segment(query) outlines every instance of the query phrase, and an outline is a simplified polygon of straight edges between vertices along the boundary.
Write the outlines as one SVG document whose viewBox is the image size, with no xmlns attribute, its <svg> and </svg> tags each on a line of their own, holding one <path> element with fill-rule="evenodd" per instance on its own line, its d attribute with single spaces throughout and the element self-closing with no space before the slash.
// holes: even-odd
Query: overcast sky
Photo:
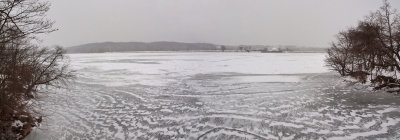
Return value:
<svg viewBox="0 0 400 140">
<path fill-rule="evenodd" d="M 47 16 L 56 22 L 55 26 L 60 30 L 42 37 L 45 45 L 59 45 L 67 47 L 86 43 L 112 41 L 117 42 L 141 41 L 145 42 L 158 41 L 201 42 L 230 45 L 249 44 L 272 45 L 290 45 L 320 47 L 327 47 L 338 32 L 356 24 L 372 11 L 376 10 L 381 6 L 382 0 L 54 0 Z M 400 9 L 400 0 L 390 0 L 393 7 Z"/>
</svg>

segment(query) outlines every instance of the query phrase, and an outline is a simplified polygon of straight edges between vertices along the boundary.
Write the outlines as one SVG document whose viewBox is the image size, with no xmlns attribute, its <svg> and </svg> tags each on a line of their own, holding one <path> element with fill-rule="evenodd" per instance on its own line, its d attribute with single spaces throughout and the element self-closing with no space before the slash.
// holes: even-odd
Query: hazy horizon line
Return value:
<svg viewBox="0 0 400 140">
<path fill-rule="evenodd" d="M 54 46 L 61 46 L 65 48 L 81 46 L 89 44 L 93 44 L 110 43 L 151 43 L 162 42 L 181 43 L 189 43 L 193 44 L 197 43 L 210 44 L 215 45 L 234 46 L 265 46 L 282 47 L 286 47 L 290 46 L 292 47 L 311 48 L 329 48 L 329 46 L 314 46 L 310 45 L 310 46 L 299 45 L 295 45 L 285 44 L 287 45 L 281 44 L 222 44 L 207 42 L 194 42 L 176 41 L 171 41 L 161 40 L 159 41 L 102 41 L 96 42 L 84 43 L 77 45 L 68 46 L 56 45 L 51 45 Z"/>
</svg>

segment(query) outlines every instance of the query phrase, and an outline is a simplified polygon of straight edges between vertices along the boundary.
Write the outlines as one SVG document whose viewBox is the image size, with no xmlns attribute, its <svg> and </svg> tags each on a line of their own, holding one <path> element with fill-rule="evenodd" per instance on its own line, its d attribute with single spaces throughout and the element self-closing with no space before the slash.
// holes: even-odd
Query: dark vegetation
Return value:
<svg viewBox="0 0 400 140">
<path fill-rule="evenodd" d="M 60 47 L 52 48 L 44 48 L 37 45 L 40 40 L 36 39 L 38 34 L 54 32 L 56 30 L 52 28 L 53 22 L 45 18 L 45 14 L 49 9 L 49 3 L 36 0 L 1 0 L 0 3 L 0 139 L 21 139 L 29 133 L 32 127 L 36 126 L 43 120 L 39 113 L 32 109 L 34 99 L 38 97 L 39 89 L 53 86 L 58 87 L 64 83 L 68 78 L 72 77 L 71 73 L 68 69 L 65 60 L 64 52 Z"/>
<path fill-rule="evenodd" d="M 217 50 L 217 46 L 213 44 L 205 43 L 191 43 L 171 42 L 167 42 L 164 41 L 160 42 L 153 42 L 149 43 L 141 42 L 115 42 L 93 43 L 87 44 L 66 48 L 66 49 L 68 53 L 94 53 L 115 52 L 119 52 L 142 51 L 202 51 Z"/>
<path fill-rule="evenodd" d="M 383 6 L 377 11 L 372 13 L 363 20 L 359 22 L 358 26 L 346 30 L 339 33 L 336 41 L 332 43 L 331 48 L 328 49 L 328 54 L 326 62 L 329 67 L 336 71 L 342 76 L 349 76 L 354 78 L 361 83 L 371 82 L 377 90 L 384 88 L 391 88 L 400 87 L 400 81 L 398 75 L 400 71 L 400 14 L 394 9 L 392 9 L 390 4 L 385 0 Z"/>
</svg>

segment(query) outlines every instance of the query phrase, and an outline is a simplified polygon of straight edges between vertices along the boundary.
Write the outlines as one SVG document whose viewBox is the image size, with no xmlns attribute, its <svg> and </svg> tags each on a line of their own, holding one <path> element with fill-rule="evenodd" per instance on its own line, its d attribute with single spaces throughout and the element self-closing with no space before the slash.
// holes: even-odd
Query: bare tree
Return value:
<svg viewBox="0 0 400 140">
<path fill-rule="evenodd" d="M 333 70 L 337 71 L 340 75 L 345 76 L 349 70 L 347 69 L 348 57 L 349 53 L 347 49 L 345 48 L 340 48 L 334 43 L 332 43 L 332 47 L 328 49 L 328 51 L 327 52 L 329 57 L 325 60 L 327 66 L 328 66 Z"/>
<path fill-rule="evenodd" d="M 400 43 L 397 38 L 400 32 L 400 17 L 399 13 L 397 13 L 395 9 L 391 9 L 391 6 L 387 0 L 384 0 L 384 4 L 379 10 L 374 13 L 371 14 L 367 20 L 367 22 L 368 22 L 378 27 L 374 30 L 377 35 L 377 42 L 380 43 L 381 49 L 392 62 L 395 68 L 399 71 L 400 71 Z"/>
<path fill-rule="evenodd" d="M 53 22 L 46 19 L 45 14 L 49 9 L 50 4 L 47 2 L 42 2 L 38 0 L 1 0 L 0 3 L 0 139 L 19 139 L 24 137 L 30 132 L 30 128 L 35 125 L 38 120 L 35 120 L 30 111 L 26 110 L 26 106 L 29 102 L 28 101 L 35 98 L 38 88 L 42 86 L 58 86 L 73 76 L 68 69 L 68 64 L 64 62 L 65 58 L 63 50 L 59 47 L 51 49 L 36 46 L 33 42 L 38 40 L 37 35 L 39 34 L 52 32 L 56 30 L 52 28 Z M 24 122 L 23 126 L 16 127 L 12 127 L 11 123 L 17 120 Z"/>
<path fill-rule="evenodd" d="M 338 34 L 337 41 L 332 43 L 332 47 L 328 50 L 328 56 L 326 60 L 327 65 L 344 76 L 350 76 L 355 78 L 364 84 L 367 80 L 367 76 L 369 76 L 369 80 L 380 88 L 388 86 L 392 87 L 395 86 L 400 86 L 400 82 L 396 74 L 400 72 L 400 44 L 399 40 L 400 30 L 400 17 L 396 10 L 391 8 L 390 4 L 385 0 L 383 6 L 377 11 L 373 13 L 364 20 L 359 23 L 357 27 L 349 29 Z"/>
</svg>

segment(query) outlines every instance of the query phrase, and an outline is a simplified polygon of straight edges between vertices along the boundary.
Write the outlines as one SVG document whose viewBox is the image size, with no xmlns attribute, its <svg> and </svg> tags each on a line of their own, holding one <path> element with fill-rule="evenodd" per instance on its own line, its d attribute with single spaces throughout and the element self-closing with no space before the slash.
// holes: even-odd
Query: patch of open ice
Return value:
<svg viewBox="0 0 400 140">
<path fill-rule="evenodd" d="M 195 102 L 196 105 L 203 105 L 203 102 Z"/>
<path fill-rule="evenodd" d="M 305 128 L 303 127 L 305 126 L 296 124 L 284 122 L 273 122 L 269 124 L 271 125 L 269 126 L 283 126 L 297 128 Z"/>
<path fill-rule="evenodd" d="M 162 109 L 159 111 L 170 113 L 174 112 L 173 111 L 169 109 Z"/>
<path fill-rule="evenodd" d="M 391 107 L 389 108 L 385 108 L 384 110 L 380 110 L 376 111 L 377 113 L 382 114 L 395 111 L 400 111 L 400 109 Z"/>
<path fill-rule="evenodd" d="M 146 99 L 138 95 L 131 92 L 119 90 L 115 90 L 115 91 L 125 93 L 139 99 L 142 101 L 148 101 Z"/>
<path fill-rule="evenodd" d="M 364 124 L 364 128 L 369 128 L 376 124 L 376 123 L 373 119 L 372 121 L 368 121 L 370 122 Z"/>
<path fill-rule="evenodd" d="M 225 82 L 241 83 L 245 83 L 264 82 L 268 83 L 269 82 L 298 82 L 302 79 L 301 78 L 300 76 L 289 76 L 273 75 L 269 75 L 267 76 L 236 76 L 232 79 L 230 79 L 227 81 Z"/>
</svg>

